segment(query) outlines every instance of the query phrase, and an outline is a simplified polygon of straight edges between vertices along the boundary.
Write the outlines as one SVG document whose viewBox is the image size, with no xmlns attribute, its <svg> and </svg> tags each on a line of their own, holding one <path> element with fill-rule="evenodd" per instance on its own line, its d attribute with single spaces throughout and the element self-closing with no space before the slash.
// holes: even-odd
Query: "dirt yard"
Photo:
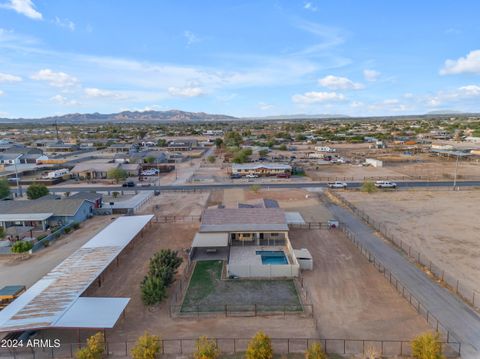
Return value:
<svg viewBox="0 0 480 359">
<path fill-rule="evenodd" d="M 321 337 L 334 338 L 372 338 L 395 339 L 410 339 L 416 335 L 429 329 L 428 325 L 424 319 L 408 304 L 345 236 L 339 230 L 292 230 L 289 235 L 293 248 L 307 248 L 311 252 L 314 263 L 314 271 L 304 271 L 304 285 L 310 293 L 319 326 L 319 333 Z"/>
<path fill-rule="evenodd" d="M 343 196 L 376 220 L 384 223 L 395 238 L 399 238 L 428 257 L 432 261 L 474 289 L 480 290 L 480 225 L 478 207 L 480 200 L 480 190 L 464 190 L 456 192 L 444 190 L 414 190 L 410 191 L 381 192 L 370 194 L 359 192 L 344 192 Z"/>
<path fill-rule="evenodd" d="M 160 216 L 200 216 L 207 203 L 210 193 L 205 191 L 206 192 L 163 192 L 158 196 L 152 197 L 145 206 L 143 206 L 139 214 L 156 214 Z"/>
</svg>

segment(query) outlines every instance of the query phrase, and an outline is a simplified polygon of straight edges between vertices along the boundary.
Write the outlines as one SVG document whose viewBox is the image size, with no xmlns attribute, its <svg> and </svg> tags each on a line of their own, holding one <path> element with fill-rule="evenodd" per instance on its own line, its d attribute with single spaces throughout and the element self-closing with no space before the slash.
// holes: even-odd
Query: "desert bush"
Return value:
<svg viewBox="0 0 480 359">
<path fill-rule="evenodd" d="M 378 190 L 374 182 L 370 181 L 364 181 L 361 187 L 361 191 L 363 192 L 370 193 L 376 192 Z"/>
<path fill-rule="evenodd" d="M 75 230 L 79 229 L 80 228 L 80 224 L 77 222 L 73 222 L 75 223 L 72 223 L 71 227 Z"/>
<path fill-rule="evenodd" d="M 245 355 L 245 359 L 273 359 L 273 350 L 271 340 L 263 331 L 259 331 L 250 341 L 247 348 Z"/>
<path fill-rule="evenodd" d="M 73 229 L 69 227 L 65 227 L 67 228 L 64 228 L 64 233 L 67 234 L 71 232 L 72 230 Z"/>
<path fill-rule="evenodd" d="M 146 331 L 143 335 L 138 338 L 135 345 L 131 351 L 131 355 L 133 359 L 155 359 L 161 350 L 161 344 L 159 336 L 152 335 L 147 332 Z"/>
<path fill-rule="evenodd" d="M 142 300 L 144 304 L 149 306 L 157 304 L 161 302 L 166 296 L 166 286 L 161 278 L 154 276 L 146 276 L 141 284 L 141 294 Z"/>
<path fill-rule="evenodd" d="M 309 347 L 305 353 L 305 359 L 327 359 L 327 357 L 320 343 L 316 342 Z"/>
<path fill-rule="evenodd" d="M 250 190 L 255 193 L 259 192 L 261 188 L 262 187 L 258 184 L 253 184 L 255 185 L 250 186 Z"/>
<path fill-rule="evenodd" d="M 83 348 L 77 351 L 75 355 L 76 359 L 102 359 L 105 349 L 105 345 L 103 333 L 99 332 L 87 339 L 87 345 Z"/>
<path fill-rule="evenodd" d="M 427 332 L 416 337 L 412 342 L 412 354 L 413 358 L 418 359 L 443 359 L 444 357 L 442 353 L 440 340 L 439 337 L 439 333 Z"/>
<path fill-rule="evenodd" d="M 206 336 L 201 336 L 196 343 L 196 350 L 194 354 L 194 359 L 216 359 L 220 356 L 220 351 L 215 341 L 207 338 Z"/>
</svg>

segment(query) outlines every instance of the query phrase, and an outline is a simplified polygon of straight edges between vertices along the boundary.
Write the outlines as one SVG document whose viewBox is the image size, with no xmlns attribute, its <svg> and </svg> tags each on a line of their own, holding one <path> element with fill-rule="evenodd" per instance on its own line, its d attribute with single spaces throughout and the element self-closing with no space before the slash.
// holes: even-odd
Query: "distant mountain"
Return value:
<svg viewBox="0 0 480 359">
<path fill-rule="evenodd" d="M 451 110 L 446 109 L 444 110 L 438 110 L 427 112 L 426 115 L 454 115 L 463 114 L 465 113 L 461 111 Z"/>
<path fill-rule="evenodd" d="M 75 113 L 58 116 L 54 116 L 39 118 L 20 118 L 14 119 L 0 118 L 0 123 L 16 123 L 20 122 L 51 123 L 55 122 L 60 123 L 117 122 L 166 122 L 170 121 L 179 122 L 204 121 L 212 121 L 233 120 L 238 118 L 221 114 L 210 114 L 202 112 L 188 112 L 177 110 L 169 110 L 167 111 L 125 111 L 117 113 L 107 114 L 94 113 L 86 114 Z"/>
<path fill-rule="evenodd" d="M 312 114 L 314 115 L 308 114 L 295 114 L 291 115 L 279 115 L 275 116 L 255 117 L 251 119 L 270 120 L 284 120 L 305 119 L 329 119 L 344 118 L 348 118 L 351 116 L 340 114 Z"/>
</svg>

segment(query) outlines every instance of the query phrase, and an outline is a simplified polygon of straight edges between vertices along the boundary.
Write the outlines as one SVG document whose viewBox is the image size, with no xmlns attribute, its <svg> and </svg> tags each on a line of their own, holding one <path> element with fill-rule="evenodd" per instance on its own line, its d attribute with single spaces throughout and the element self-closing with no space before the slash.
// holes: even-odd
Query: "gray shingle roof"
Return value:
<svg viewBox="0 0 480 359">
<path fill-rule="evenodd" d="M 52 213 L 56 216 L 73 216 L 80 208 L 85 200 L 83 199 L 71 199 L 58 200 L 53 199 L 37 200 L 32 200 L 10 201 L 0 202 L 0 213 L 5 214 L 23 214 L 27 213 L 31 214 L 40 213 Z"/>
</svg>

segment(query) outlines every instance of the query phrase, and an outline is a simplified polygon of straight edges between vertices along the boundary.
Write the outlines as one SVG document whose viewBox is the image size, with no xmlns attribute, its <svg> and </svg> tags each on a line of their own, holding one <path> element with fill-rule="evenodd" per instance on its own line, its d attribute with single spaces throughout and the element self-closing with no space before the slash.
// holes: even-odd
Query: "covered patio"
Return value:
<svg viewBox="0 0 480 359">
<path fill-rule="evenodd" d="M 196 233 L 193 241 L 191 250 L 190 255 L 190 260 L 200 261 L 205 260 L 228 260 L 229 254 L 228 237 L 228 233 Z"/>
</svg>

